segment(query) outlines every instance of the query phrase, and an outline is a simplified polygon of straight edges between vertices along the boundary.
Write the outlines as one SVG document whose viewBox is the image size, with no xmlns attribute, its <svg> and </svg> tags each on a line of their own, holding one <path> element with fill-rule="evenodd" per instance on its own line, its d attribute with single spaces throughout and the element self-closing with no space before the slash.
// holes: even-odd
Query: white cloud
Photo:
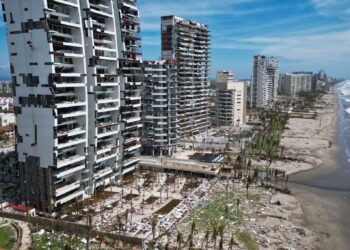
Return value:
<svg viewBox="0 0 350 250">
<path fill-rule="evenodd" d="M 153 0 L 152 1 L 144 0 L 138 2 L 142 21 L 141 24 L 142 31 L 159 31 L 160 27 L 160 17 L 166 15 L 175 15 L 187 18 L 208 18 L 208 21 L 215 21 L 215 18 L 223 19 L 223 15 L 231 15 L 240 16 L 273 10 L 275 8 L 269 7 L 243 8 L 239 5 L 246 3 L 256 2 L 260 0 L 221 0 L 217 1 L 211 0 L 189 0 L 191 1 L 190 5 L 187 0 L 167 1 Z"/>
<path fill-rule="evenodd" d="M 246 42 L 247 46 L 251 45 L 253 47 L 260 46 L 260 54 L 272 55 L 297 62 L 298 62 L 302 65 L 308 65 L 311 67 L 325 67 L 331 69 L 342 71 L 345 71 L 350 63 L 350 30 L 345 31 L 331 32 L 322 34 L 312 35 L 291 36 L 279 37 L 253 37 L 245 39 L 241 39 L 241 42 Z"/>
<path fill-rule="evenodd" d="M 151 46 L 160 46 L 161 43 L 160 38 L 159 36 L 143 36 L 142 39 L 142 46 L 146 45 Z"/>
<path fill-rule="evenodd" d="M 141 30 L 144 31 L 160 31 L 160 20 L 157 21 L 159 22 L 154 21 L 156 22 L 148 21 L 147 20 L 142 22 L 141 23 Z"/>
<path fill-rule="evenodd" d="M 0 69 L 4 70 L 8 70 L 10 68 L 9 64 L 0 64 Z"/>
<path fill-rule="evenodd" d="M 350 5 L 350 1 L 348 0 L 312 0 L 312 2 L 315 6 L 316 10 L 322 15 L 329 16 L 341 16 L 339 17 L 350 15 L 350 10 L 349 12 Z"/>
<path fill-rule="evenodd" d="M 234 0 L 236 1 L 228 0 L 211 1 L 195 0 L 191 0 L 190 7 L 187 0 L 169 1 L 154 1 L 156 0 L 149 1 L 143 0 L 145 1 L 139 1 L 139 6 L 141 10 L 141 15 L 144 17 L 156 17 L 158 18 L 163 15 L 170 15 L 172 14 L 186 16 L 207 16 L 219 14 L 224 14 L 229 12 L 233 10 L 232 6 L 244 3 L 254 2 L 258 0 Z"/>
</svg>

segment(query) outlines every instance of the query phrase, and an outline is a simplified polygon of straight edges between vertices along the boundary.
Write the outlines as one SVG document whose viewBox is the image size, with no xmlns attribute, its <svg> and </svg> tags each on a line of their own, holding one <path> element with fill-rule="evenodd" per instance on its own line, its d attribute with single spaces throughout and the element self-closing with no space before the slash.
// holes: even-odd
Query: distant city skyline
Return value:
<svg viewBox="0 0 350 250">
<path fill-rule="evenodd" d="M 247 79 L 251 76 L 253 56 L 259 54 L 278 57 L 280 64 L 280 72 L 307 71 L 316 72 L 322 68 L 332 76 L 346 78 L 350 78 L 350 71 L 348 66 L 350 62 L 350 2 L 346 0 L 307 0 L 303 1 L 297 0 L 282 1 L 274 0 L 222 0 L 218 1 L 206 0 L 191 0 L 191 2 L 183 0 L 172 1 L 154 0 L 138 0 L 141 17 L 142 41 L 144 60 L 151 60 L 158 59 L 161 53 L 160 46 L 160 16 L 172 14 L 207 24 L 212 32 L 212 56 L 211 79 L 215 78 L 216 71 L 221 69 L 232 70 L 235 74 L 237 79 Z M 0 80 L 10 78 L 6 37 L 6 28 L 2 18 L 2 13 L 0 9 L 0 22 Z"/>
</svg>

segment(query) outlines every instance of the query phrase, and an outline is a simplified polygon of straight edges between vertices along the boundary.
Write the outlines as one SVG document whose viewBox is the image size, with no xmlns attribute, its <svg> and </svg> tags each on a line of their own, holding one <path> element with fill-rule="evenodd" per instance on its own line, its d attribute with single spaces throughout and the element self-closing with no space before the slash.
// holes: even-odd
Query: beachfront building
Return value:
<svg viewBox="0 0 350 250">
<path fill-rule="evenodd" d="M 216 118 L 219 125 L 230 126 L 238 126 L 243 125 L 246 121 L 246 112 L 247 90 L 247 86 L 245 82 L 239 81 L 234 81 L 234 76 L 232 71 L 218 71 L 216 79 Z"/>
<path fill-rule="evenodd" d="M 287 96 L 296 97 L 299 92 L 310 92 L 312 89 L 312 75 L 303 73 L 296 73 L 288 74 L 290 73 L 286 73 L 284 74 L 280 74 L 279 83 L 280 94 L 283 95 Z"/>
<path fill-rule="evenodd" d="M 177 85 L 177 78 L 176 76 L 177 64 L 171 61 L 160 60 L 162 61 L 145 61 L 143 64 L 144 77 L 143 106 L 143 132 L 142 145 L 144 154 L 155 156 L 171 156 L 176 150 L 178 140 L 177 135 L 177 93 L 176 89 Z"/>
<path fill-rule="evenodd" d="M 262 108 L 269 106 L 268 105 L 273 103 L 277 96 L 278 84 L 278 62 L 277 58 L 273 57 L 267 57 L 262 55 L 254 56 L 253 63 L 253 69 L 251 86 L 250 91 L 251 91 L 250 98 L 250 103 L 251 107 L 255 107 Z"/>
<path fill-rule="evenodd" d="M 122 169 L 122 175 L 125 175 L 135 170 L 139 165 L 141 149 L 141 134 L 142 126 L 141 113 L 142 109 L 141 100 L 141 93 L 143 73 L 142 70 L 142 61 L 140 29 L 139 11 L 136 4 L 136 0 L 117 0 L 119 12 L 119 19 L 115 19 L 120 26 L 121 38 L 120 50 L 121 54 L 120 64 L 122 76 L 121 93 L 121 107 L 122 129 L 122 150 L 123 154 Z"/>
<path fill-rule="evenodd" d="M 131 133 L 128 126 L 124 127 L 121 121 L 131 119 L 123 113 L 121 118 L 120 110 L 124 111 L 123 106 L 136 114 L 134 126 L 140 128 L 140 107 L 139 82 L 131 80 L 135 72 L 129 69 L 125 63 L 139 57 L 135 35 L 132 30 L 138 31 L 138 12 L 133 1 L 91 0 L 38 0 L 24 1 L 2 0 L 3 4 L 4 18 L 8 27 L 8 40 L 12 81 L 15 86 L 14 97 L 14 110 L 17 122 L 16 130 L 18 159 L 20 167 L 21 191 L 23 202 L 40 210 L 53 210 L 70 203 L 77 199 L 83 199 L 90 196 L 100 188 L 119 180 L 124 172 L 125 162 L 129 160 L 130 152 L 137 157 L 140 148 L 135 141 L 139 141 L 138 132 L 133 139 L 128 133 L 122 133 L 123 128 Z M 130 140 L 135 148 L 121 147 Z M 129 91 L 131 85 L 135 92 L 135 98 Z M 122 153 L 122 149 L 127 150 L 127 154 Z M 136 105 L 137 111 L 133 109 L 132 105 Z M 121 132 L 126 139 L 121 139 Z"/>
<path fill-rule="evenodd" d="M 161 21 L 162 51 L 162 58 L 165 60 L 175 60 L 177 63 L 177 102 L 178 136 L 182 138 L 206 131 L 209 125 L 208 89 L 210 84 L 209 77 L 209 62 L 210 40 L 210 31 L 206 25 L 174 16 L 162 16 Z"/>
<path fill-rule="evenodd" d="M 120 109 L 121 103 L 120 98 L 121 78 L 118 74 L 118 60 L 120 56 L 118 40 L 118 28 L 115 19 L 118 18 L 118 9 L 112 1 L 98 1 L 90 0 L 88 1 L 80 1 L 81 14 L 84 21 L 85 37 L 85 53 L 87 77 L 88 103 L 87 117 L 88 119 L 87 127 L 88 143 L 87 153 L 88 159 L 86 179 L 86 184 L 87 194 L 94 194 L 96 189 L 101 188 L 121 178 L 121 171 L 120 164 L 121 160 L 120 149 L 121 142 L 120 141 L 121 128 L 120 119 Z"/>
<path fill-rule="evenodd" d="M 12 96 L 13 90 L 13 86 L 11 82 L 7 81 L 2 81 L 4 82 L 0 82 L 0 94 L 3 96 Z"/>
</svg>

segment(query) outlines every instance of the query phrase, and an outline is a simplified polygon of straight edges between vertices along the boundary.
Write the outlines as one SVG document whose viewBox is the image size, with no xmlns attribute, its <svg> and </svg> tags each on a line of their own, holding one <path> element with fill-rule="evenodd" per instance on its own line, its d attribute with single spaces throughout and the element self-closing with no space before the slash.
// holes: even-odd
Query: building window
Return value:
<svg viewBox="0 0 350 250">
<path fill-rule="evenodd" d="M 13 16 L 11 12 L 10 15 L 10 22 L 11 24 L 15 23 L 13 19 Z"/>
</svg>

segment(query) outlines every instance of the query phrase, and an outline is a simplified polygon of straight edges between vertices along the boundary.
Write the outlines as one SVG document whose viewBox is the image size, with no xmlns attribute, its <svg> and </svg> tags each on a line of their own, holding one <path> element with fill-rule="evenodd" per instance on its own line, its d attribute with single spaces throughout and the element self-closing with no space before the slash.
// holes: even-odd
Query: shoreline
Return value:
<svg viewBox="0 0 350 250">
<path fill-rule="evenodd" d="M 350 207 L 348 203 L 335 196 L 333 192 L 324 187 L 315 185 L 310 182 L 319 178 L 325 177 L 340 168 L 340 162 L 339 158 L 341 151 L 340 145 L 338 143 L 340 118 L 339 113 L 340 110 L 339 101 L 335 92 L 325 95 L 328 101 L 334 101 L 331 107 L 324 105 L 325 110 L 317 109 L 318 116 L 316 120 L 321 120 L 320 124 L 322 123 L 322 119 L 329 120 L 329 123 L 324 125 L 316 134 L 318 135 L 316 139 L 314 137 L 316 128 L 308 135 L 309 131 L 304 131 L 305 135 L 304 140 L 299 141 L 298 145 L 295 148 L 292 142 L 286 146 L 292 146 L 292 155 L 301 151 L 307 153 L 312 153 L 310 158 L 305 155 L 303 159 L 307 161 L 309 165 L 301 167 L 297 171 L 289 173 L 291 177 L 290 186 L 293 195 L 300 204 L 302 211 L 302 220 L 306 227 L 314 230 L 318 233 L 320 241 L 318 244 L 320 249 L 348 249 L 350 241 L 346 236 L 350 235 L 350 230 L 343 225 L 349 225 L 350 220 L 347 213 Z M 328 148 L 321 144 L 321 140 L 328 140 L 330 144 Z M 291 137 L 290 143 L 296 138 Z M 308 146 L 303 145 L 307 140 Z M 304 120 L 299 118 L 291 118 L 294 119 Z"/>
</svg>

